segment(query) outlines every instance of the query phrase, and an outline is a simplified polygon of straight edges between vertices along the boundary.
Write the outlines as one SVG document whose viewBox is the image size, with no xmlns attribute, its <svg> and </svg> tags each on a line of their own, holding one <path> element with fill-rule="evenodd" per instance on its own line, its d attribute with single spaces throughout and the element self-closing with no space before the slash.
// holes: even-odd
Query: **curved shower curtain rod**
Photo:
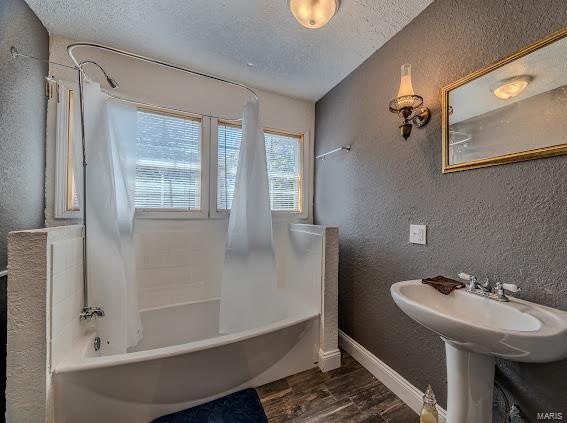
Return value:
<svg viewBox="0 0 567 423">
<path fill-rule="evenodd" d="M 111 47 L 96 43 L 88 42 L 78 42 L 67 45 L 67 50 L 68 54 L 77 68 L 81 69 L 81 65 L 75 57 L 73 53 L 73 50 L 79 47 L 90 47 L 97 48 L 119 54 L 124 56 L 131 57 L 143 61 L 194 75 L 211 79 L 246 90 L 258 101 L 258 96 L 256 92 L 249 87 L 243 84 L 211 75 L 196 71 L 176 65 L 127 51 Z"/>
</svg>

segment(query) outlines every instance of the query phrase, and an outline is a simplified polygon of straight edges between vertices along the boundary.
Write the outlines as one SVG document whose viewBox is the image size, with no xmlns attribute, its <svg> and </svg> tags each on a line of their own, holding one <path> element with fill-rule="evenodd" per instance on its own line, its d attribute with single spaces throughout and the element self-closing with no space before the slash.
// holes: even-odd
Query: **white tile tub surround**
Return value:
<svg viewBox="0 0 567 423">
<path fill-rule="evenodd" d="M 198 220 L 186 221 L 164 220 L 137 220 L 135 238 L 136 264 L 140 304 L 141 309 L 151 308 L 217 298 L 220 296 L 220 283 L 224 258 L 224 248 L 227 220 Z"/>
<path fill-rule="evenodd" d="M 48 244 L 51 248 L 52 265 L 51 270 L 51 350 L 50 370 L 56 366 L 73 345 L 76 340 L 83 334 L 84 329 L 78 317 L 83 307 L 82 250 L 82 242 L 81 231 L 78 237 L 50 242 L 48 237 Z"/>
<path fill-rule="evenodd" d="M 178 221 L 156 220 L 137 220 L 135 240 L 137 271 L 139 283 L 140 307 L 144 309 L 219 298 L 224 258 L 224 252 L 228 219 Z M 338 228 L 307 224 L 295 224 L 275 220 L 273 226 L 279 285 L 288 287 L 297 301 L 296 306 L 300 308 L 322 310 L 321 339 L 321 349 L 319 353 L 319 365 L 324 372 L 340 366 L 340 353 L 338 344 Z"/>
<path fill-rule="evenodd" d="M 7 294 L 8 308 L 6 418 L 8 422 L 38 422 L 53 421 L 51 371 L 83 334 L 86 329 L 79 319 L 83 299 L 82 276 L 82 226 L 69 226 L 38 230 L 11 232 L 8 237 L 8 263 L 9 273 Z"/>
</svg>

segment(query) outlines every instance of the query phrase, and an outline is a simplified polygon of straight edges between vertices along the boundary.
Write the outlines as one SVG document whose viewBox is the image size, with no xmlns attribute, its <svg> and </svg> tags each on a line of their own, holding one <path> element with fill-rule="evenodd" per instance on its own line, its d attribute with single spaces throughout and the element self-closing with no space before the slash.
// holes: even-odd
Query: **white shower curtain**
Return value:
<svg viewBox="0 0 567 423">
<path fill-rule="evenodd" d="M 243 116 L 243 127 L 234 195 L 230 215 L 221 290 L 221 296 L 219 329 L 220 333 L 233 333 L 255 328 L 275 322 L 283 318 L 284 307 L 278 290 L 272 232 L 272 222 L 264 135 L 259 122 L 259 107 L 257 101 L 251 101 L 246 105 Z"/>
<path fill-rule="evenodd" d="M 97 320 L 97 329 L 107 353 L 122 353 L 139 342 L 143 333 L 139 311 L 133 247 L 136 143 L 136 108 L 113 102 L 101 91 L 97 83 L 84 82 L 84 108 L 87 161 L 87 246 L 89 296 L 90 306 L 101 306 L 105 312 L 105 317 Z"/>
</svg>

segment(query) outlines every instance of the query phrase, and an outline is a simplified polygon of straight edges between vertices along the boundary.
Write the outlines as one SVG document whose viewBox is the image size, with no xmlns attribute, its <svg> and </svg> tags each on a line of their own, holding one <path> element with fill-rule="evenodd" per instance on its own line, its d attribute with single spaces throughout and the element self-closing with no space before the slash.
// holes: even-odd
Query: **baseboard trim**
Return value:
<svg viewBox="0 0 567 423">
<path fill-rule="evenodd" d="M 414 386 L 394 370 L 341 330 L 339 330 L 339 345 L 349 354 L 371 373 L 413 410 L 419 415 L 423 402 L 423 392 Z M 446 423 L 446 411 L 437 405 L 440 423 Z"/>
<path fill-rule="evenodd" d="M 341 365 L 341 353 L 338 348 L 330 351 L 322 351 L 320 348 L 318 355 L 318 366 L 322 372 L 327 372 L 339 368 Z"/>
</svg>

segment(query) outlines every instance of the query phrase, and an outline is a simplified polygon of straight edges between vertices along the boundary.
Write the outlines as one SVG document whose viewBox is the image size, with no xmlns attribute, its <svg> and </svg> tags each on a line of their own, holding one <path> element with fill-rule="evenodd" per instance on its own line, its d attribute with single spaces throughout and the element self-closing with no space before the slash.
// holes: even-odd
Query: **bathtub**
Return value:
<svg viewBox="0 0 567 423">
<path fill-rule="evenodd" d="M 185 304 L 142 310 L 142 319 L 144 330 L 143 340 L 124 354 L 104 355 L 104 344 L 98 352 L 94 350 L 95 331 L 85 335 L 53 370 L 55 394 L 54 413 L 56 423 L 95 422 L 146 423 L 159 416 L 200 404 L 238 390 L 261 385 L 313 367 L 318 363 L 320 311 L 295 313 L 293 317 L 259 328 L 235 334 L 225 335 L 218 334 L 219 299 L 213 299 Z"/>
</svg>

